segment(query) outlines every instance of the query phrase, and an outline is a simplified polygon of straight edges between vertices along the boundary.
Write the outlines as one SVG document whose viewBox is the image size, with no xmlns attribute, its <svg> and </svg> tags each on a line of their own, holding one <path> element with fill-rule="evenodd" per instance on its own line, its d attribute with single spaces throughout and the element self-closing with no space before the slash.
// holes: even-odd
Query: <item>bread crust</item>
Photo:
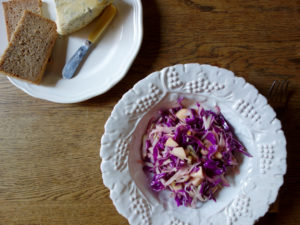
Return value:
<svg viewBox="0 0 300 225">
<path fill-rule="evenodd" d="M 7 36 L 9 42 L 11 38 L 13 33 L 14 32 L 19 20 L 20 20 L 22 15 L 25 10 L 28 10 L 38 14 L 42 14 L 42 1 L 40 0 L 13 0 L 6 2 L 2 2 L 4 13 L 6 26 Z"/>
<path fill-rule="evenodd" d="M 25 10 L 22 17 L 19 22 L 17 26 L 15 31 L 12 36 L 8 46 L 4 52 L 0 60 L 0 72 L 4 73 L 5 75 L 9 76 L 28 81 L 35 84 L 39 84 L 40 83 L 46 68 L 47 64 L 52 52 L 56 39 L 58 35 L 56 31 L 57 27 L 56 28 L 56 23 L 49 19 L 45 18 L 42 16 L 27 10 Z M 38 74 L 34 74 L 35 79 L 30 79 L 28 75 L 26 78 L 26 76 L 18 74 L 12 70 L 11 68 L 9 72 L 5 67 L 4 62 L 6 66 L 11 64 L 12 67 L 14 67 L 14 63 L 19 63 L 17 62 L 11 62 L 10 55 L 14 53 L 18 54 L 22 53 L 21 49 L 16 49 L 16 46 L 20 40 L 20 38 L 24 32 L 25 23 L 27 19 L 31 19 L 33 18 L 36 20 L 40 19 L 51 27 L 51 31 L 49 31 L 49 35 L 52 35 L 49 40 L 46 47 L 44 48 L 43 60 L 38 66 L 41 67 Z M 30 55 L 23 54 L 22 57 L 29 57 L 30 60 Z M 29 39 L 25 45 L 30 45 Z M 38 37 L 44 41 L 45 37 Z M 33 45 L 28 47 L 34 47 Z"/>
</svg>

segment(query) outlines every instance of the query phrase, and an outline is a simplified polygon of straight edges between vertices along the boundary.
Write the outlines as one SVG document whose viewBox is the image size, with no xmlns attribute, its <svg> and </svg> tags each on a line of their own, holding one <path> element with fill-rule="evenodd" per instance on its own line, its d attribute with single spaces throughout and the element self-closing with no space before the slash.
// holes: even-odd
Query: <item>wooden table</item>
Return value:
<svg viewBox="0 0 300 225">
<path fill-rule="evenodd" d="M 299 86 L 300 80 L 300 1 L 296 0 L 285 1 L 279 0 L 230 1 L 226 0 L 159 0 L 153 1 L 143 0 L 144 18 L 144 40 L 138 55 L 126 77 L 110 91 L 103 95 L 78 104 L 57 104 L 32 98 L 13 86 L 4 76 L 0 78 L 0 225 L 14 224 L 23 225 L 67 225 L 88 224 L 117 225 L 128 224 L 127 220 L 118 214 L 109 197 L 109 190 L 103 186 L 99 165 L 101 161 L 99 157 L 100 139 L 104 131 L 104 125 L 114 106 L 125 92 L 151 72 L 173 64 L 195 62 L 217 65 L 231 70 L 257 87 L 262 94 L 266 94 L 269 87 L 274 79 L 289 79 L 292 84 L 290 89 L 292 93 L 284 119 L 284 130 L 287 138 L 288 168 L 284 185 L 281 189 L 279 200 L 279 213 L 268 214 L 257 222 L 257 224 L 293 225 L 300 224 L 300 162 L 299 145 L 300 101 Z"/>
</svg>

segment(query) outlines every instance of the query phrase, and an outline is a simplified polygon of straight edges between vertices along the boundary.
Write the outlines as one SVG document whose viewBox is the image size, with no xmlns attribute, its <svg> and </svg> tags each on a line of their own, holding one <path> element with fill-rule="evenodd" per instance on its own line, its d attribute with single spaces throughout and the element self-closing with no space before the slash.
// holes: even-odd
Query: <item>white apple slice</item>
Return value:
<svg viewBox="0 0 300 225">
<path fill-rule="evenodd" d="M 182 176 L 176 179 L 176 182 L 181 183 L 183 183 L 189 180 L 190 178 L 190 176 L 189 175 L 186 175 Z"/>
<path fill-rule="evenodd" d="M 222 158 L 222 154 L 220 152 L 216 152 L 214 156 L 216 157 L 214 158 L 221 159 Z"/>
<path fill-rule="evenodd" d="M 175 156 L 183 160 L 186 159 L 186 155 L 183 147 L 176 147 L 172 149 L 170 153 Z"/>
<path fill-rule="evenodd" d="M 195 186 L 198 186 L 202 183 L 203 179 L 199 177 L 194 177 L 191 179 L 191 183 Z"/>
<path fill-rule="evenodd" d="M 191 173 L 191 177 L 195 177 L 203 179 L 204 177 L 203 170 L 201 166 L 198 171 Z"/>
<path fill-rule="evenodd" d="M 178 145 L 178 143 L 176 141 L 169 137 L 166 142 L 165 145 L 169 147 L 177 147 Z"/>
<path fill-rule="evenodd" d="M 190 115 L 190 110 L 186 109 L 187 108 L 183 108 L 181 109 L 176 113 L 176 117 L 180 119 L 182 121 L 184 121 L 187 116 Z"/>
<path fill-rule="evenodd" d="M 177 184 L 174 182 L 170 184 L 171 189 L 175 191 L 177 191 L 181 189 L 182 189 L 182 185 L 181 184 Z"/>
</svg>

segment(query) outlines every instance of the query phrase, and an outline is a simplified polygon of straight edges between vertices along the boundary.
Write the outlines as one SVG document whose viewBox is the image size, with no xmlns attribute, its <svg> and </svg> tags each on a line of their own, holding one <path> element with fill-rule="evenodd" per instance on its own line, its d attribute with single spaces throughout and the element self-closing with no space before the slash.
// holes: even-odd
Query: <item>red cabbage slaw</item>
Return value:
<svg viewBox="0 0 300 225">
<path fill-rule="evenodd" d="M 217 106 L 216 111 L 206 110 L 199 104 L 194 108 L 186 108 L 182 106 L 181 99 L 178 106 L 167 110 L 160 111 L 160 117 L 154 121 L 150 121 L 146 134 L 144 136 L 142 157 L 144 161 L 144 170 L 150 173 L 152 177 L 150 185 L 154 191 L 171 190 L 178 207 L 181 205 L 195 207 L 199 201 L 203 202 L 212 199 L 215 201 L 215 192 L 225 186 L 230 186 L 225 176 L 229 169 L 239 165 L 234 155 L 239 152 L 247 156 L 252 157 L 246 151 L 243 145 L 236 139 L 230 126 L 221 113 Z"/>
</svg>

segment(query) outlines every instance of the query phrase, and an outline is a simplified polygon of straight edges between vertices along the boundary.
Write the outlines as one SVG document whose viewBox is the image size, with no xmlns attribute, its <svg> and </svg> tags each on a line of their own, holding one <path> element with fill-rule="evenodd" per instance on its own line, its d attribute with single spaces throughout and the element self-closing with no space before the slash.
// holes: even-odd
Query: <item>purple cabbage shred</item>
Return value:
<svg viewBox="0 0 300 225">
<path fill-rule="evenodd" d="M 181 205 L 195 207 L 199 201 L 215 200 L 215 194 L 224 186 L 229 186 L 225 176 L 230 169 L 237 167 L 238 163 L 235 156 L 240 153 L 246 156 L 251 157 L 242 144 L 238 141 L 233 132 L 233 130 L 220 112 L 219 107 L 215 111 L 206 110 L 198 103 L 196 108 L 185 108 L 183 105 L 183 98 L 179 98 L 177 102 L 179 106 L 165 110 L 161 110 L 159 118 L 151 121 L 146 132 L 143 145 L 143 150 L 144 170 L 151 175 L 151 180 L 150 185 L 153 190 L 158 192 L 164 190 L 168 190 L 172 192 L 177 206 Z"/>
</svg>

